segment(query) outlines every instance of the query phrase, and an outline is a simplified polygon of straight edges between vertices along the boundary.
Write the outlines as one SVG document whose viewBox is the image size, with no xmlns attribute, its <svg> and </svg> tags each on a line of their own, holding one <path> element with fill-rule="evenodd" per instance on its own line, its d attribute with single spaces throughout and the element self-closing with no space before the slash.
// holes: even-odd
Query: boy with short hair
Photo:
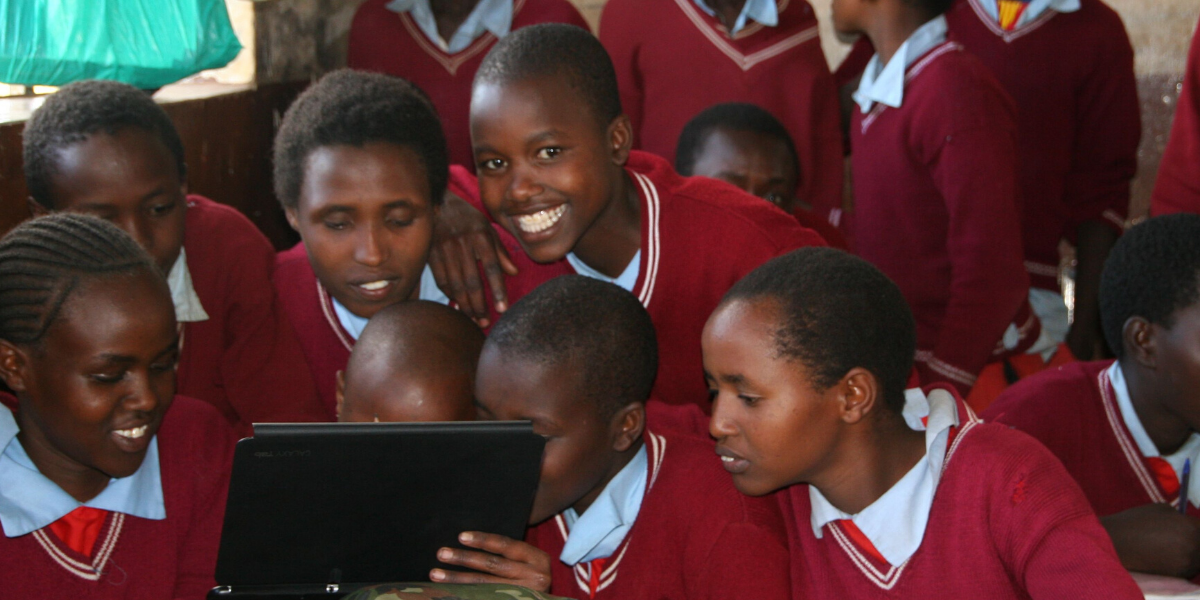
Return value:
<svg viewBox="0 0 1200 600">
<path fill-rule="evenodd" d="M 476 364 L 484 342 L 484 335 L 477 325 L 459 311 L 435 302 L 416 300 L 397 303 L 383 309 L 371 318 L 355 345 L 344 372 L 338 372 L 337 383 L 338 420 L 342 422 L 393 422 L 466 421 L 475 419 L 474 389 Z"/>
<path fill-rule="evenodd" d="M 1117 360 L 1074 363 L 1023 380 L 1002 394 L 983 416 L 1036 437 L 1060 459 L 1081 487 L 1108 531 L 1125 566 L 1131 570 L 1187 577 L 1200 573 L 1200 479 L 1193 475 L 1187 489 L 1181 490 L 1188 461 L 1194 470 L 1200 460 L 1200 351 L 1200 215 L 1180 214 L 1153 218 L 1132 228 L 1116 243 L 1105 266 L 1100 289 L 1100 307 L 1106 336 Z M 1181 514 L 1178 504 L 1187 497 L 1186 514 Z"/>
<path fill-rule="evenodd" d="M 532 421 L 535 432 L 548 439 L 527 541 L 550 555 L 550 593 L 577 599 L 666 599 L 789 598 L 786 569 L 787 552 L 777 509 L 771 501 L 740 496 L 720 468 L 711 441 L 645 429 L 645 408 L 654 380 L 658 353 L 653 321 L 635 297 L 613 284 L 570 274 L 543 284 L 507 311 L 489 335 L 480 359 L 476 388 L 481 418 Z M 440 560 L 500 575 L 515 567 L 510 559 L 472 551 L 448 551 Z M 472 581 L 471 575 L 436 570 L 433 580 Z M 511 540 L 504 556 L 529 549 Z"/>
<path fill-rule="evenodd" d="M 793 598 L 809 600 L 977 598 L 981 599 L 1142 598 L 1079 489 L 1054 456 L 1029 436 L 980 421 L 949 385 L 906 390 L 916 336 L 913 317 L 899 288 L 869 263 L 834 249 L 802 249 L 764 264 L 734 286 L 707 323 L 703 339 L 705 372 L 715 400 L 710 432 L 738 490 L 756 497 L 777 491 L 789 535 Z"/>
<path fill-rule="evenodd" d="M 704 178 L 680 178 L 662 158 L 631 150 L 633 135 L 629 118 L 623 114 L 612 63 L 602 45 L 586 31 L 565 25 L 545 24 L 528 27 L 510 34 L 491 51 L 476 76 L 471 109 L 472 133 L 478 169 L 480 199 L 493 219 L 517 238 L 525 256 L 540 264 L 532 276 L 551 277 L 548 267 L 565 265 L 570 271 L 612 282 L 635 294 L 651 314 L 662 350 L 655 398 L 673 404 L 694 403 L 707 410 L 697 340 L 705 318 L 728 287 L 764 260 L 800 246 L 824 244 L 820 237 L 771 205 L 727 185 Z M 475 271 L 473 258 L 464 271 Z"/>
<path fill-rule="evenodd" d="M 355 341 L 372 315 L 388 305 L 411 299 L 451 302 L 438 288 L 427 264 L 434 220 L 447 186 L 458 194 L 466 194 L 461 180 L 449 178 L 445 141 L 431 103 L 419 89 L 398 77 L 344 70 L 331 73 L 306 90 L 286 112 L 275 141 L 275 190 L 292 227 L 300 233 L 302 242 L 277 256 L 274 282 L 282 305 L 295 327 L 329 420 L 336 419 L 336 373 L 345 368 Z M 520 277 L 509 280 L 514 298 L 531 286 Z"/>
<path fill-rule="evenodd" d="M 429 94 L 444 127 L 451 164 L 474 165 L 468 124 L 471 83 L 483 57 L 492 46 L 511 31 L 533 23 L 560 22 L 588 29 L 588 24 L 568 0 L 367 0 L 356 11 L 350 28 L 347 67 L 385 73 L 405 78 Z"/>
<path fill-rule="evenodd" d="M 786 126 L 796 143 L 803 180 L 798 194 L 823 214 L 842 206 L 843 146 L 839 126 L 837 93 L 820 43 L 816 13 L 806 0 L 609 0 L 602 11 L 599 38 L 611 54 L 620 86 L 621 102 L 631 122 L 636 148 L 673 160 L 675 144 L 686 122 L 707 107 L 722 102 L 752 102 L 774 113 Z"/>
<path fill-rule="evenodd" d="M 306 370 L 295 334 L 269 284 L 275 251 L 254 225 L 235 209 L 187 192 L 183 145 L 170 119 L 147 93 L 120 82 L 92 80 L 68 85 L 46 99 L 27 124 L 23 136 L 25 177 L 30 191 L 30 208 L 35 215 L 60 210 L 91 214 L 117 224 L 147 250 L 167 277 L 181 330 L 182 349 L 177 374 L 179 393 L 209 402 L 243 433 L 254 422 L 321 420 L 324 416 L 310 375 Z"/>
<path fill-rule="evenodd" d="M 1036 342 L 1041 330 L 1028 302 L 1029 281 L 1022 258 L 1017 182 L 1016 128 L 1011 101 L 985 67 L 958 44 L 947 41 L 944 12 L 952 0 L 835 0 L 832 10 L 835 27 L 841 33 L 861 33 L 870 38 L 878 52 L 868 64 L 855 96 L 850 130 L 856 208 L 851 233 L 856 252 L 898 283 L 917 319 L 917 367 L 923 384 L 946 381 L 965 395 L 986 363 L 1005 355 L 1024 352 Z"/>
<path fill-rule="evenodd" d="M 811 212 L 812 206 L 797 196 L 801 180 L 805 179 L 799 168 L 799 160 L 793 140 L 781 122 L 765 109 L 749 103 L 726 103 L 712 106 L 688 121 L 680 135 L 675 154 L 675 169 L 682 176 L 702 176 L 722 180 L 751 194 L 769 201 L 795 217 L 803 225 L 817 232 L 834 247 L 846 249 L 845 238 L 831 222 L 840 218 L 840 209 L 830 213 L 829 220 Z"/>
</svg>

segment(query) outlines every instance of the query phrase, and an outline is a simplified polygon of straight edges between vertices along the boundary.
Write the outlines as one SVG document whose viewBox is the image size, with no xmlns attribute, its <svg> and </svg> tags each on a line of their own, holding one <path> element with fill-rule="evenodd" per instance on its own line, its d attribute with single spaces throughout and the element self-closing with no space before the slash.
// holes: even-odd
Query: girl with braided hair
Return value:
<svg viewBox="0 0 1200 600">
<path fill-rule="evenodd" d="M 212 585 L 233 447 L 232 432 L 218 411 L 204 402 L 175 395 L 175 369 L 179 353 L 179 334 L 169 288 L 155 262 L 135 241 L 111 223 L 90 216 L 60 213 L 28 221 L 0 240 L 0 377 L 16 395 L 1 398 L 12 410 L 0 406 L 0 528 L 0 580 L 14 597 L 40 597 L 53 588 L 55 596 L 85 598 L 202 598 Z"/>
</svg>

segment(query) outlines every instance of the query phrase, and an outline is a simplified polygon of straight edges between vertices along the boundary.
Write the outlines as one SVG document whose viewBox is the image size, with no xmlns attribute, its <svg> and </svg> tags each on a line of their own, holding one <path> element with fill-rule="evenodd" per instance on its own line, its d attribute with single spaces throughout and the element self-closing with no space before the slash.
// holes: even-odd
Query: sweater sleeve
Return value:
<svg viewBox="0 0 1200 600">
<path fill-rule="evenodd" d="M 694 565 L 698 570 L 696 588 L 687 590 L 686 598 L 700 600 L 723 600 L 731 598 L 753 598 L 757 600 L 785 600 L 790 598 L 789 557 L 786 544 L 780 536 L 783 529 L 782 522 L 773 533 L 757 523 L 741 522 L 725 524 L 702 563 Z"/>
<path fill-rule="evenodd" d="M 1044 448 L 1022 435 L 1018 443 L 1010 446 L 1013 451 L 1004 453 L 1002 462 L 998 467 L 1005 474 L 991 491 L 990 525 L 997 548 L 1014 579 L 1033 600 L 1100 597 L 1124 600 L 1138 600 L 1143 596 L 1128 573 L 1121 565 L 1107 534 L 1092 511 L 1078 486 L 1059 462 Z"/>
<path fill-rule="evenodd" d="M 1183 85 L 1176 107 L 1174 121 L 1162 160 L 1151 201 L 1151 214 L 1155 216 L 1179 212 L 1200 213 L 1200 170 L 1194 166 L 1200 163 L 1200 36 L 1193 34 Z"/>
<path fill-rule="evenodd" d="M 234 450 L 236 442 L 233 432 L 216 411 L 201 405 L 198 417 L 187 424 L 192 430 L 193 442 L 189 448 L 189 457 L 180 457 L 192 464 L 191 482 L 194 481 L 190 520 L 179 539 L 179 558 L 174 597 L 178 600 L 202 600 L 215 585 L 214 575 L 223 522 Z M 179 428 L 172 433 L 184 434 Z"/>
<path fill-rule="evenodd" d="M 795 111 L 789 120 L 796 148 L 800 172 L 800 183 L 797 196 L 809 203 L 819 214 L 825 215 L 843 206 L 844 169 L 845 159 L 838 94 L 838 90 L 818 40 L 814 39 L 805 45 L 806 50 L 795 59 L 807 62 L 811 80 L 802 89 L 809 97 L 793 100 L 794 105 L 808 109 Z"/>
<path fill-rule="evenodd" d="M 1130 199 L 1130 183 L 1137 170 L 1137 150 L 1141 135 L 1140 109 L 1134 72 L 1134 54 L 1119 17 L 1106 14 L 1109 30 L 1102 37 L 1106 42 L 1098 45 L 1091 71 L 1085 75 L 1076 93 L 1075 113 L 1077 117 L 1071 164 L 1065 180 L 1064 199 L 1070 213 L 1068 235 L 1072 242 L 1079 224 L 1088 221 L 1102 221 L 1120 234 L 1127 216 Z"/>
<path fill-rule="evenodd" d="M 246 238 L 245 242 L 228 249 L 224 333 L 225 345 L 220 364 L 221 376 L 230 402 L 244 425 L 256 422 L 316 422 L 328 420 L 294 331 L 278 302 L 271 281 L 274 258 L 273 250 L 260 233 L 258 237 L 230 235 L 227 239 Z"/>
<path fill-rule="evenodd" d="M 639 40 L 635 29 L 643 20 L 638 13 L 638 0 L 609 0 L 602 11 L 598 37 L 611 57 L 617 78 L 621 102 L 624 113 L 630 118 L 634 135 L 633 145 L 635 149 L 643 147 L 641 138 L 644 96 L 641 75 L 638 68 Z"/>
<path fill-rule="evenodd" d="M 991 358 L 1005 331 L 1028 296 L 1029 282 L 1024 266 L 1017 198 L 1017 157 L 1012 106 L 997 88 L 984 87 L 979 79 L 968 77 L 947 85 L 947 109 L 917 125 L 919 131 L 927 132 L 919 144 L 935 185 L 944 199 L 948 220 L 946 240 L 951 272 L 948 303 L 931 359 L 917 363 L 924 383 L 943 380 L 956 386 L 965 396 L 980 371 Z"/>
</svg>

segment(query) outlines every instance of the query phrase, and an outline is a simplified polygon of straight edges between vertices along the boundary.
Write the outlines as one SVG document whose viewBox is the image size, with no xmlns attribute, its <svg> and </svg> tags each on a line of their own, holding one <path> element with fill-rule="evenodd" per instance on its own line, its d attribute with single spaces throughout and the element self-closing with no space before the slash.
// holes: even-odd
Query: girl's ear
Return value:
<svg viewBox="0 0 1200 600">
<path fill-rule="evenodd" d="M 0 377 L 10 389 L 16 392 L 27 390 L 28 371 L 28 358 L 24 350 L 5 340 L 0 340 Z"/>
<path fill-rule="evenodd" d="M 613 163 L 619 166 L 624 166 L 627 161 L 632 148 L 633 136 L 632 123 L 627 115 L 621 114 L 610 123 L 607 131 Z"/>
<path fill-rule="evenodd" d="M 645 408 L 643 403 L 635 402 L 625 406 L 614 416 L 612 421 L 614 432 L 613 449 L 619 453 L 632 448 L 641 437 L 645 426 Z"/>
<path fill-rule="evenodd" d="M 881 399 L 881 389 L 874 375 L 864 368 L 854 367 L 835 386 L 838 391 L 842 421 L 852 424 L 860 422 L 869 414 L 875 411 Z"/>
</svg>

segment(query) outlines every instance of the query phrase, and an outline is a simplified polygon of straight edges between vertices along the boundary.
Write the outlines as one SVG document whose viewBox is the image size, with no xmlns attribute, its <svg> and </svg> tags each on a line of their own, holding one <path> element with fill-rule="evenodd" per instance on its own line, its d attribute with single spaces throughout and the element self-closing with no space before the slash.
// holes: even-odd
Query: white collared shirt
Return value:
<svg viewBox="0 0 1200 600">
<path fill-rule="evenodd" d="M 1030 0 L 1028 4 L 1015 24 L 1013 29 L 1018 28 L 1035 19 L 1047 10 L 1053 10 L 1059 13 L 1068 13 L 1078 11 L 1081 7 L 1080 0 Z M 999 21 L 999 0 L 981 0 L 978 4 L 994 19 Z"/>
<path fill-rule="evenodd" d="M 185 248 L 181 248 L 180 253 L 167 275 L 167 281 L 175 309 L 177 321 L 181 323 L 205 321 L 209 319 L 194 288 L 187 261 Z"/>
<path fill-rule="evenodd" d="M 445 52 L 452 54 L 462 51 L 486 32 L 490 32 L 498 38 L 502 38 L 509 33 L 513 16 L 513 0 L 480 0 L 466 19 L 448 41 L 441 38 L 429 0 L 393 0 L 386 5 L 387 9 L 397 13 L 408 13 L 428 39 Z"/>
<path fill-rule="evenodd" d="M 959 425 L 957 402 L 951 394 L 942 390 L 934 390 L 927 397 L 919 388 L 906 390 L 905 420 L 912 429 L 925 431 L 926 454 L 904 476 L 877 500 L 857 514 L 850 515 L 833 506 L 814 485 L 809 487 L 812 508 L 811 524 L 815 537 L 822 538 L 825 525 L 837 520 L 850 519 L 892 566 L 899 566 L 909 559 L 921 545 L 944 462 L 951 428 Z"/>
<path fill-rule="evenodd" d="M 636 455 L 611 479 L 600 494 L 581 516 L 571 507 L 562 513 L 569 532 L 559 559 L 570 567 L 600 558 L 608 558 L 616 551 L 635 522 L 644 498 L 648 473 L 648 452 L 644 445 Z"/>
<path fill-rule="evenodd" d="M 875 103 L 880 103 L 893 108 L 900 108 L 903 102 L 907 68 L 914 62 L 932 49 L 946 40 L 947 24 L 945 17 L 940 15 L 915 30 L 890 59 L 886 65 L 880 65 L 880 56 L 877 52 L 869 61 L 862 75 L 858 89 L 852 95 L 863 114 L 870 112 Z"/>
<path fill-rule="evenodd" d="M 343 328 L 354 340 L 358 339 L 370 319 L 356 315 L 330 295 L 333 307 L 339 322 Z M 437 285 L 436 280 L 430 268 L 427 264 L 422 273 L 419 284 L 418 299 L 436 302 L 445 305 L 450 305 L 450 300 Z"/>
<path fill-rule="evenodd" d="M 734 25 L 728 32 L 731 36 L 736 34 L 745 27 L 750 19 L 765 26 L 774 27 L 778 25 L 778 8 L 774 0 L 746 0 L 744 5 Z M 716 12 L 703 0 L 694 0 L 695 5 L 710 16 L 716 17 Z"/>
<path fill-rule="evenodd" d="M 615 284 L 624 289 L 631 292 L 636 284 L 640 271 L 640 264 L 641 250 L 639 249 L 621 274 L 615 278 L 609 277 L 587 265 L 572 252 L 567 254 L 566 258 L 577 274 Z"/>
<path fill-rule="evenodd" d="M 99 495 L 84 503 L 80 503 L 41 473 L 31 460 L 17 437 L 19 429 L 11 411 L 0 407 L 0 520 L 5 536 L 10 538 L 24 535 L 50 525 L 81 506 L 122 513 L 152 520 L 164 520 L 166 516 L 156 436 L 152 439 L 140 468 L 132 476 L 111 479 L 107 487 Z"/>
<path fill-rule="evenodd" d="M 1161 458 L 1171 465 L 1181 483 L 1184 465 L 1190 458 L 1193 468 L 1200 468 L 1200 434 L 1193 432 L 1179 449 L 1172 455 L 1162 456 L 1158 449 L 1145 430 L 1134 408 L 1119 362 L 1114 362 L 1108 370 L 1109 379 L 1115 393 L 1116 401 L 1126 428 L 1133 438 L 1143 456 L 1149 458 Z M 1190 480 L 1187 495 L 1190 504 L 1200 507 L 1200 476 L 1192 476 Z"/>
</svg>

